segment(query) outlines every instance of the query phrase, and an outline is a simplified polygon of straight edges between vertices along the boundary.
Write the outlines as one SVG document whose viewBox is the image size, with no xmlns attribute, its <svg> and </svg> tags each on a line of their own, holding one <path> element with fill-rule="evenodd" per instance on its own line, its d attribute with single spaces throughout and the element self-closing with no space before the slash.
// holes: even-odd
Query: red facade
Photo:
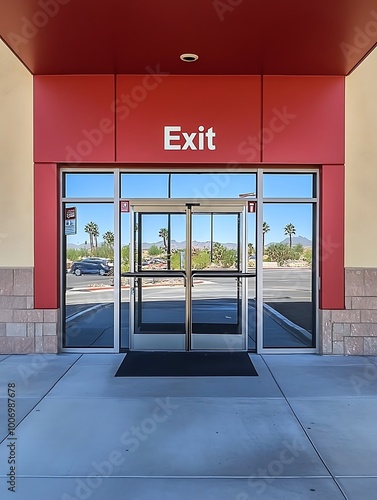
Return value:
<svg viewBox="0 0 377 500">
<path fill-rule="evenodd" d="M 35 308 L 58 308 L 57 261 L 59 234 L 58 226 L 59 204 L 56 163 L 78 165 L 82 164 L 157 165 L 206 165 L 228 168 L 232 165 L 255 166 L 284 166 L 317 167 L 321 169 L 321 219 L 320 272 L 321 276 L 320 305 L 322 309 L 342 309 L 344 305 L 344 77 L 278 76 L 172 76 L 150 73 L 148 75 L 34 76 L 35 162 Z M 49 276 L 44 275 L 46 255 L 51 261 Z"/>
</svg>

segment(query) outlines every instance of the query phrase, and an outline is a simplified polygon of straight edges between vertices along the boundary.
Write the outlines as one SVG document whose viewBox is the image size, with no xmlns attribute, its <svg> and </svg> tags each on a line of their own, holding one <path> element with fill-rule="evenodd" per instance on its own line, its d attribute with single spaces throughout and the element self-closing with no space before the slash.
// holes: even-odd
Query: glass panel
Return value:
<svg viewBox="0 0 377 500">
<path fill-rule="evenodd" d="M 64 208 L 76 208 L 76 234 L 64 236 L 65 240 L 65 255 L 66 271 L 63 275 L 65 290 L 65 300 L 63 312 L 64 322 L 64 347 L 114 347 L 114 296 L 113 283 L 114 249 L 113 204 L 89 204 L 66 204 Z M 74 232 L 74 224 L 69 227 Z"/>
<path fill-rule="evenodd" d="M 208 214 L 198 213 L 192 214 L 192 265 L 193 269 L 204 269 L 208 268 L 230 270 L 239 270 L 239 232 L 240 214 L 220 214 L 212 213 Z"/>
<path fill-rule="evenodd" d="M 256 296 L 256 277 L 252 278 L 248 278 L 248 336 L 248 340 L 247 344 L 249 350 L 256 350 L 257 341 L 256 336 L 257 315 Z M 250 272 L 254 271 L 249 269 L 249 273 Z"/>
<path fill-rule="evenodd" d="M 314 195 L 314 181 L 315 177 L 314 174 L 306 174 L 302 173 L 298 174 L 290 173 L 286 173 L 282 174 L 278 173 L 267 173 L 263 175 L 263 196 L 267 198 L 312 198 Z"/>
<path fill-rule="evenodd" d="M 113 173 L 64 173 L 65 183 L 65 198 L 87 198 L 89 197 L 94 198 L 113 198 L 114 194 L 114 177 Z"/>
<path fill-rule="evenodd" d="M 265 244 L 263 268 L 263 282 L 264 298 L 263 317 L 264 347 L 288 348 L 297 347 L 314 347 L 315 339 L 315 299 L 313 291 L 314 274 L 312 254 L 315 244 L 313 236 L 314 232 L 313 204 L 264 204 L 264 219 L 270 230 L 265 233 Z"/>
<path fill-rule="evenodd" d="M 213 349 L 239 349 L 243 347 L 240 338 L 243 332 L 242 286 L 246 284 L 241 277 L 222 276 L 215 276 L 216 271 L 240 271 L 241 267 L 240 238 L 241 217 L 239 213 L 228 214 L 212 213 L 193 213 L 192 218 L 192 266 L 194 271 L 199 270 L 198 275 L 194 275 L 192 294 L 192 345 L 194 349 Z M 208 271 L 206 276 L 200 276 L 200 270 Z"/>
<path fill-rule="evenodd" d="M 184 278 L 170 277 L 166 275 L 156 278 L 141 278 L 135 279 L 135 316 L 134 321 L 136 334 L 185 334 L 185 293 Z"/>
<path fill-rule="evenodd" d="M 121 291 L 120 295 L 121 299 L 120 316 L 120 346 L 123 350 L 129 348 L 129 311 L 130 299 L 129 278 L 121 276 L 120 281 Z M 121 213 L 121 232 L 120 239 L 121 243 L 120 262 L 120 268 L 121 274 L 130 271 L 130 213 Z"/>
<path fill-rule="evenodd" d="M 161 271 L 169 269 L 176 270 L 184 269 L 185 262 L 186 234 L 186 218 L 185 214 L 149 214 L 135 213 L 135 271 Z"/>
<path fill-rule="evenodd" d="M 248 349 L 252 350 L 256 350 L 256 321 L 257 317 L 256 310 L 256 277 L 248 279 Z M 247 272 L 249 273 L 256 272 L 256 213 L 248 213 L 247 216 L 248 253 L 247 264 Z"/>
<path fill-rule="evenodd" d="M 192 293 L 192 332 L 195 334 L 242 334 L 242 328 L 241 279 L 232 277 L 209 277 L 201 278 L 194 278 Z"/>
<path fill-rule="evenodd" d="M 168 196 L 169 174 L 158 174 L 148 173 L 146 174 L 121 174 L 121 198 L 167 198 Z"/>
<path fill-rule="evenodd" d="M 171 174 L 171 198 L 191 198 L 195 199 L 206 198 L 237 198 L 244 194 L 256 195 L 256 174 L 207 173 L 187 174 Z"/>
</svg>

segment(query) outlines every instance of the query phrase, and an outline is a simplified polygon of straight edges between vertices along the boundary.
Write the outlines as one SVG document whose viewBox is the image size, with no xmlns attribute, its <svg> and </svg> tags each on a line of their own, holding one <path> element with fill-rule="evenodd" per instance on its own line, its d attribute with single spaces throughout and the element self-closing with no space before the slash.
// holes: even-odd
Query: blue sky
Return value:
<svg viewBox="0 0 377 500">
<path fill-rule="evenodd" d="M 233 175 L 225 174 L 171 174 L 171 196 L 179 198 L 237 198 L 242 193 L 256 193 L 256 174 L 243 174 Z M 296 234 L 312 239 L 311 231 L 312 221 L 312 209 L 310 204 L 265 204 L 263 220 L 269 224 L 270 229 L 265 238 L 265 244 L 284 240 L 284 226 L 290 222 L 296 227 Z M 68 236 L 68 243 L 82 244 L 89 239 L 83 228 L 90 221 L 98 223 L 100 234 L 99 242 L 101 242 L 103 233 L 114 230 L 113 203 L 73 203 L 66 206 L 76 206 L 78 214 L 78 235 Z M 113 174 L 67 174 L 66 196 L 72 198 L 112 198 L 114 194 Z M 121 197 L 126 198 L 166 198 L 168 190 L 168 174 L 123 174 L 122 179 Z M 264 176 L 264 197 L 311 197 L 312 189 L 312 179 L 310 175 L 269 174 Z M 214 215 L 214 240 L 225 243 L 234 241 L 236 236 L 235 215 Z M 145 221 L 143 234 L 146 242 L 158 242 L 158 230 L 162 227 L 167 227 L 167 215 L 156 215 Z M 210 239 L 210 215 L 197 215 L 193 224 L 193 240 L 205 241 Z M 185 229 L 183 216 L 176 215 L 171 218 L 172 238 L 178 241 L 185 241 Z M 129 243 L 129 214 L 122 214 L 122 244 Z M 248 214 L 249 241 L 255 243 L 255 214 Z"/>
<path fill-rule="evenodd" d="M 270 231 L 265 234 L 265 244 L 273 242 L 279 242 L 288 237 L 284 235 L 284 227 L 291 222 L 295 227 L 296 231 L 296 236 L 302 236 L 312 240 L 311 227 L 312 229 L 312 205 L 308 204 L 268 204 L 264 203 L 264 220 L 270 227 Z"/>
</svg>

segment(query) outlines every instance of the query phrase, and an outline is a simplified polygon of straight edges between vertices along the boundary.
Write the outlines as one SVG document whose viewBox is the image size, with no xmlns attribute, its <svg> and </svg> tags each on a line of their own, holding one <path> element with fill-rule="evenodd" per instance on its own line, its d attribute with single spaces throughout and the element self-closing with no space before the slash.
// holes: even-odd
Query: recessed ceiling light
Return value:
<svg viewBox="0 0 377 500">
<path fill-rule="evenodd" d="M 180 56 L 180 59 L 185 62 L 194 62 L 198 60 L 199 56 L 195 54 L 191 53 L 185 53 Z"/>
</svg>

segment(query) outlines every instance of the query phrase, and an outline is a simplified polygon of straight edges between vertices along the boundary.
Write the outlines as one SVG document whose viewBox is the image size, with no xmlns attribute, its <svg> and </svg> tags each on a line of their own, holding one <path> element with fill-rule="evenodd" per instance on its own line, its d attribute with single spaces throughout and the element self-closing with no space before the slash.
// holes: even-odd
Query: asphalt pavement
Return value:
<svg viewBox="0 0 377 500">
<path fill-rule="evenodd" d="M 301 268 L 281 268 L 277 269 L 265 269 L 263 274 L 265 303 L 270 307 L 264 317 L 265 347 L 285 347 L 311 346 L 309 334 L 309 343 L 295 331 L 295 325 L 307 331 L 313 331 L 313 309 L 311 299 L 311 273 L 309 269 Z M 80 345 L 82 335 L 86 338 L 85 345 L 111 346 L 113 333 L 113 312 L 114 292 L 110 277 L 92 276 L 76 276 L 67 274 L 66 308 L 68 321 L 66 331 L 73 338 L 72 330 L 75 334 L 74 345 Z M 205 310 L 209 321 L 211 317 L 221 314 L 219 309 L 221 300 L 227 305 L 237 301 L 237 282 L 235 278 L 196 279 L 192 292 L 195 306 Z M 169 310 L 172 303 L 181 302 L 182 316 L 184 318 L 185 292 L 182 278 L 180 286 L 178 280 L 174 280 L 174 285 L 162 284 L 157 280 L 145 280 L 143 290 L 144 311 L 146 311 L 145 305 L 154 301 L 154 309 L 148 308 L 150 314 L 155 315 L 156 322 L 160 316 L 173 320 Z M 255 305 L 255 278 L 250 278 L 249 283 L 249 314 L 251 318 L 249 325 L 250 348 L 255 345 L 255 315 L 253 309 Z M 122 302 L 121 315 L 121 326 L 124 337 L 128 335 L 128 304 L 130 290 L 123 286 L 121 293 Z M 287 330 L 285 323 L 294 327 Z"/>
</svg>

